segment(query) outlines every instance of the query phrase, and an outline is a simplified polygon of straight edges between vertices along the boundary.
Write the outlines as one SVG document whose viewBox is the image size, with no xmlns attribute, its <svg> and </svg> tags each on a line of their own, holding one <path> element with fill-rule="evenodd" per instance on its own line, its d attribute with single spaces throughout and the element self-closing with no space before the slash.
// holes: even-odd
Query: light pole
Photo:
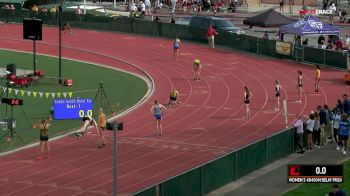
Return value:
<svg viewBox="0 0 350 196">
<path fill-rule="evenodd" d="M 59 80 L 59 84 L 62 84 L 62 72 L 61 74 L 62 70 L 61 68 L 62 64 L 62 37 L 61 33 L 62 29 L 62 17 L 63 9 L 62 2 L 59 7 L 58 17 L 59 21 L 59 72 L 58 76 Z"/>
</svg>

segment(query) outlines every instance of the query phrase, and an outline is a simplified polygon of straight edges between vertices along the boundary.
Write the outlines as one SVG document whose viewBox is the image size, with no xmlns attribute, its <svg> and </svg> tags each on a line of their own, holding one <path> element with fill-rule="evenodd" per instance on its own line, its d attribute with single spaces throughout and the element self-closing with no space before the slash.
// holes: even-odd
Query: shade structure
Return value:
<svg viewBox="0 0 350 196">
<path fill-rule="evenodd" d="M 308 16 L 293 23 L 286 25 L 281 26 L 280 31 L 283 33 L 290 34 L 294 34 L 303 36 L 310 35 L 338 35 L 339 33 L 339 29 L 311 15 L 308 15 Z"/>
<path fill-rule="evenodd" d="M 285 25 L 294 22 L 295 20 L 289 18 L 277 12 L 273 9 L 270 9 L 262 13 L 251 17 L 244 20 L 243 23 L 243 24 L 255 26 L 264 27 L 280 27 L 281 25 Z"/>
</svg>

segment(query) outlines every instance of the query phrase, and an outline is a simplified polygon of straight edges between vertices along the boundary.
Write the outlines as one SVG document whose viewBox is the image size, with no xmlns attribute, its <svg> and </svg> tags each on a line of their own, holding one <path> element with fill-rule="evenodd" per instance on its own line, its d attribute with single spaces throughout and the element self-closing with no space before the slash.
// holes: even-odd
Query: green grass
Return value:
<svg viewBox="0 0 350 196">
<path fill-rule="evenodd" d="M 73 92 L 72 97 L 89 98 L 93 98 L 97 95 L 97 90 L 86 92 L 75 92 L 99 88 L 99 82 L 103 80 L 103 86 L 111 106 L 107 104 L 105 99 L 101 100 L 106 115 L 111 115 L 111 111 L 123 111 L 135 104 L 147 93 L 147 85 L 145 81 L 133 75 L 90 64 L 62 59 L 62 72 L 63 78 L 73 78 L 73 86 L 67 87 L 58 84 L 58 79 L 50 79 L 44 78 L 39 81 L 39 85 L 31 86 L 27 88 L 16 88 L 19 90 L 29 91 L 33 92 L 54 93 Z M 24 105 L 21 107 L 14 107 L 14 117 L 17 123 L 16 132 L 20 134 L 27 144 L 33 143 L 38 141 L 39 131 L 31 127 L 33 123 L 38 123 L 40 119 L 50 117 L 49 111 L 53 101 L 53 97 L 46 98 L 45 93 L 41 99 L 38 93 L 35 98 L 32 93 L 29 97 L 26 92 L 23 97 L 19 91 L 17 97 L 24 100 Z M 0 50 L 0 57 L 3 67 L 10 63 L 16 64 L 16 69 L 33 70 L 33 65 L 32 54 L 6 51 Z M 80 127 L 81 123 L 80 119 L 74 120 L 55 120 L 51 122 L 50 137 L 56 136 L 71 131 Z M 45 76 L 52 77 L 58 77 L 58 59 L 46 56 L 37 55 L 37 70 L 44 70 Z M 22 145 L 18 138 L 12 142 L 0 141 L 0 153 L 17 147 Z M 10 107 L 3 104 L 0 107 L 0 120 L 10 116 Z M 96 118 L 98 114 L 98 109 L 101 104 L 100 95 L 95 101 L 93 115 Z M 4 86 L 6 82 L 6 78 L 0 78 L 0 85 Z M 0 138 L 7 132 L 0 130 Z M 10 93 L 8 97 L 15 97 L 14 93 Z M 7 97 L 5 92 L 2 97 Z M 1 87 L 0 91 L 2 95 Z"/>
<path fill-rule="evenodd" d="M 331 191 L 331 186 L 335 183 L 314 183 L 310 184 L 303 184 L 292 190 L 282 195 L 285 196 L 323 196 L 329 192 Z M 347 160 L 347 161 L 343 163 L 343 183 L 339 183 L 340 188 L 344 190 L 349 196 L 350 192 L 350 160 Z"/>
</svg>

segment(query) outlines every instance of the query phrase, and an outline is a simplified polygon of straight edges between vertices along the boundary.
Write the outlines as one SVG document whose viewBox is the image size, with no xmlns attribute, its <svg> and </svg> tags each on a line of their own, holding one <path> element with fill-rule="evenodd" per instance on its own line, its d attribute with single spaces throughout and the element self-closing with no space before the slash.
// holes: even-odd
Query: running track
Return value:
<svg viewBox="0 0 350 196">
<path fill-rule="evenodd" d="M 204 163 L 219 156 L 277 132 L 284 128 L 284 120 L 282 112 L 274 112 L 275 103 L 274 94 L 274 80 L 280 80 L 283 87 L 282 98 L 287 99 L 290 122 L 299 111 L 305 115 L 311 110 L 315 110 L 316 105 L 328 103 L 331 107 L 335 105 L 335 101 L 344 93 L 349 93 L 349 86 L 343 85 L 342 77 L 344 73 L 339 71 L 322 69 L 321 94 L 313 94 L 313 67 L 280 60 L 251 55 L 223 49 L 210 50 L 206 46 L 186 42 L 182 44 L 179 62 L 172 61 L 172 40 L 149 38 L 132 35 L 80 30 L 75 30 L 77 37 L 63 33 L 63 57 L 91 62 L 119 68 L 142 75 L 140 71 L 116 59 L 121 59 L 138 66 L 150 74 L 156 84 L 154 93 L 144 104 L 119 120 L 124 122 L 125 130 L 118 135 L 118 193 L 122 195 L 131 193 Z M 92 134 L 80 139 L 68 137 L 51 142 L 53 155 L 48 159 L 37 161 L 38 148 L 34 147 L 0 157 L 0 195 L 7 196 L 20 195 L 111 195 L 113 191 L 113 159 L 112 138 L 109 134 L 107 147 L 96 150 L 97 134 Z M 180 93 L 182 104 L 167 110 L 164 120 L 164 132 L 162 137 L 156 137 L 154 122 L 149 110 L 155 97 L 163 103 L 167 102 L 168 94 L 172 87 L 177 87 Z M 0 47 L 32 52 L 32 42 L 22 41 L 22 25 L 8 25 L 0 29 Z M 57 55 L 58 32 L 56 28 L 44 28 L 43 41 L 37 42 L 37 53 Z M 243 119 L 243 85 L 249 86 L 253 94 L 251 106 L 253 116 L 248 120 Z M 304 71 L 304 82 L 303 103 L 296 104 L 296 70 Z M 192 63 L 195 58 L 199 58 L 203 64 L 202 81 L 197 82 L 193 81 Z"/>
</svg>

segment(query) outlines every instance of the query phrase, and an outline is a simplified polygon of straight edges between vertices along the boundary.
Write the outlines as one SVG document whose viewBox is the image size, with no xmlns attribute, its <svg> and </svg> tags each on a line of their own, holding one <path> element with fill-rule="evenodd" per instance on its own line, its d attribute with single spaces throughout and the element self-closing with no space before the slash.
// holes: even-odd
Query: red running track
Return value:
<svg viewBox="0 0 350 196">
<path fill-rule="evenodd" d="M 63 56 L 69 58 L 115 67 L 143 75 L 140 71 L 116 59 L 121 59 L 138 66 L 150 74 L 156 84 L 155 91 L 147 102 L 119 120 L 124 122 L 125 130 L 118 135 L 118 194 L 128 194 L 134 192 L 204 163 L 233 150 L 268 136 L 285 128 L 282 112 L 275 112 L 274 80 L 280 80 L 283 87 L 282 99 L 287 99 L 290 122 L 296 113 L 306 114 L 311 110 L 315 110 L 316 105 L 328 103 L 331 107 L 344 92 L 349 93 L 349 86 L 344 85 L 342 80 L 343 72 L 322 68 L 321 94 L 313 94 L 313 67 L 275 59 L 240 53 L 236 51 L 221 49 L 210 50 L 206 46 L 184 42 L 181 49 L 179 62 L 172 60 L 172 40 L 149 38 L 133 35 L 80 30 L 75 30 L 77 37 L 63 33 Z M 113 191 L 113 159 L 112 138 L 109 134 L 107 147 L 103 149 L 96 149 L 97 135 L 93 134 L 79 139 L 67 137 L 51 142 L 53 155 L 48 159 L 37 161 L 38 146 L 0 157 L 0 195 L 111 195 Z M 156 137 L 154 120 L 150 113 L 152 102 L 156 97 L 163 103 L 167 102 L 168 94 L 172 87 L 176 87 L 180 92 L 182 104 L 167 110 L 164 119 L 164 132 L 162 137 Z M 22 27 L 18 25 L 8 25 L 0 30 L 0 48 L 32 51 L 32 42 L 22 41 Z M 37 53 L 57 55 L 57 28 L 44 28 L 43 41 L 38 42 Z M 249 86 L 253 94 L 251 106 L 252 116 L 249 120 L 243 119 L 243 85 Z M 303 104 L 296 103 L 296 70 L 304 71 L 304 81 Z M 202 81 L 193 81 L 192 61 L 198 57 L 203 64 Z"/>
</svg>

